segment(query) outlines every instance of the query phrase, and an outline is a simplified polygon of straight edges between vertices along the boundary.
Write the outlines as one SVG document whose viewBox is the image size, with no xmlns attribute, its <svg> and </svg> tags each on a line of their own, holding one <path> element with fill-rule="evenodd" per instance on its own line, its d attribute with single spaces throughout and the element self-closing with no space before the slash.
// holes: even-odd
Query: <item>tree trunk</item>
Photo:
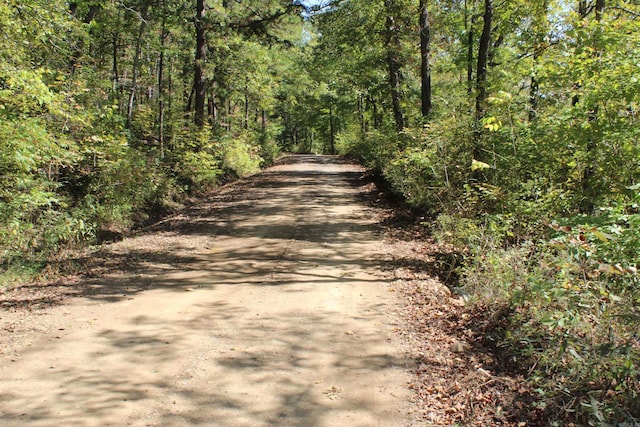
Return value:
<svg viewBox="0 0 640 427">
<path fill-rule="evenodd" d="M 528 119 L 530 123 L 535 120 L 537 116 L 538 108 L 539 90 L 539 86 L 535 71 L 532 75 L 530 81 L 529 102 L 529 106 Z M 534 71 L 537 66 L 539 58 L 539 53 L 536 47 L 533 55 L 534 67 Z"/>
<path fill-rule="evenodd" d="M 245 130 L 249 130 L 249 90 L 248 86 L 249 82 L 249 78 L 247 77 L 245 78 L 244 97 L 244 119 L 243 126 Z"/>
<path fill-rule="evenodd" d="M 207 49 L 207 45 L 204 20 L 205 18 L 205 0 L 197 0 L 195 24 L 196 34 L 196 49 L 194 69 L 195 114 L 194 117 L 194 123 L 199 127 L 204 127 L 206 96 L 205 71 L 205 65 Z"/>
<path fill-rule="evenodd" d="M 118 50 L 119 34 L 114 32 L 112 40 L 112 75 L 113 93 L 115 97 L 118 91 L 119 80 L 118 59 Z"/>
<path fill-rule="evenodd" d="M 549 29 L 548 15 L 549 9 L 549 0 L 544 0 L 541 9 L 537 14 L 541 20 L 534 25 L 536 35 L 534 40 L 533 53 L 533 68 L 530 80 L 529 101 L 529 105 L 528 118 L 529 122 L 533 122 L 537 118 L 538 112 L 539 96 L 539 84 L 537 76 L 539 61 L 545 47 L 545 37 L 547 36 Z"/>
<path fill-rule="evenodd" d="M 420 0 L 420 17 L 419 21 L 420 29 L 421 61 L 421 96 L 422 114 L 423 118 L 427 118 L 431 115 L 432 105 L 431 71 L 430 58 L 430 26 L 427 0 Z"/>
<path fill-rule="evenodd" d="M 160 153 L 160 157 L 164 159 L 164 135 L 165 113 L 165 96 L 164 73 L 165 51 L 165 44 L 168 33 L 166 30 L 166 17 L 163 12 L 160 39 L 160 53 L 158 69 L 158 120 Z"/>
<path fill-rule="evenodd" d="M 72 76 L 73 76 L 80 60 L 84 46 L 84 41 L 80 40 L 72 56 L 70 66 L 70 71 Z M 89 25 L 95 18 L 101 9 L 101 5 L 90 5 L 89 10 L 87 14 L 82 20 L 83 24 Z M 72 17 L 77 18 L 77 9 L 78 5 L 77 2 L 69 2 L 69 12 Z"/>
<path fill-rule="evenodd" d="M 375 98 L 370 97 L 369 99 L 372 109 L 373 123 L 374 129 L 378 130 L 379 129 L 381 125 L 381 121 L 382 121 L 380 116 L 379 111 L 376 100 Z"/>
<path fill-rule="evenodd" d="M 473 9 L 469 10 L 469 6 L 467 1 L 465 0 L 465 26 L 467 26 L 467 91 L 470 96 L 473 92 L 474 82 L 473 75 L 473 60 L 475 31 L 474 29 L 476 20 Z"/>
<path fill-rule="evenodd" d="M 127 106 L 127 117 L 126 126 L 130 127 L 132 119 L 134 105 L 137 88 L 137 82 L 142 45 L 142 39 L 147 22 L 147 18 L 149 4 L 145 2 L 140 13 L 141 19 L 135 49 L 134 60 L 132 68 L 131 86 L 130 90 L 129 99 Z"/>
<path fill-rule="evenodd" d="M 363 96 L 362 95 L 358 95 L 358 101 L 357 105 L 361 131 L 362 135 L 365 135 L 367 131 L 367 126 L 365 116 L 365 101 Z"/>
<path fill-rule="evenodd" d="M 605 8 L 605 0 L 596 0 L 595 9 L 595 14 L 597 22 L 601 23 Z"/>
<path fill-rule="evenodd" d="M 330 154 L 335 154 L 335 129 L 334 122 L 333 105 L 330 105 L 329 111 L 330 115 L 329 117 L 330 133 Z"/>
<path fill-rule="evenodd" d="M 488 67 L 494 67 L 498 65 L 495 60 L 495 55 L 498 49 L 504 42 L 504 35 L 500 34 L 493 44 L 490 47 L 488 55 Z"/>
<path fill-rule="evenodd" d="M 488 58 L 492 31 L 493 9 L 493 5 L 492 0 L 484 0 L 485 8 L 483 16 L 484 23 L 478 49 L 477 71 L 476 84 L 476 101 L 475 116 L 476 120 L 481 120 L 484 116 L 486 112 L 486 107 L 485 103 L 486 99 L 487 74 Z"/>
<path fill-rule="evenodd" d="M 475 125 L 475 129 L 473 137 L 473 158 L 480 160 L 482 157 L 482 150 L 481 143 L 482 127 L 480 122 L 484 117 L 486 113 L 486 96 L 487 74 L 488 59 L 492 29 L 493 7 L 492 0 L 484 0 L 485 8 L 483 16 L 483 28 L 479 43 L 478 52 L 476 86 Z"/>
<path fill-rule="evenodd" d="M 597 167 L 597 141 L 592 132 L 587 142 L 586 151 L 586 161 L 587 163 L 583 172 L 582 183 L 582 190 L 584 199 L 581 205 L 581 212 L 587 214 L 591 214 L 595 208 L 594 197 L 596 192 L 594 187 L 597 185 L 595 182 Z M 605 8 L 605 0 L 596 0 L 595 7 L 595 17 L 597 22 L 601 24 Z M 596 104 L 595 106 L 588 106 L 588 121 L 594 123 L 598 120 L 599 108 Z M 594 55 L 599 55 L 596 44 L 594 41 Z"/>
<path fill-rule="evenodd" d="M 396 19 L 396 10 L 397 6 L 394 0 L 385 0 L 385 4 L 387 16 L 386 21 L 386 38 L 387 60 L 388 70 L 395 125 L 397 131 L 402 132 L 405 127 L 405 123 L 404 114 L 401 103 L 401 65 L 399 55 L 400 47 L 400 43 Z"/>
<path fill-rule="evenodd" d="M 578 2 L 578 12 L 580 19 L 585 19 L 588 13 L 588 8 L 587 1 L 582 0 Z M 579 103 L 580 99 L 579 95 L 577 92 L 572 98 L 571 106 L 575 106 Z M 579 82 L 575 82 L 573 86 L 574 90 L 578 90 L 581 86 Z"/>
</svg>

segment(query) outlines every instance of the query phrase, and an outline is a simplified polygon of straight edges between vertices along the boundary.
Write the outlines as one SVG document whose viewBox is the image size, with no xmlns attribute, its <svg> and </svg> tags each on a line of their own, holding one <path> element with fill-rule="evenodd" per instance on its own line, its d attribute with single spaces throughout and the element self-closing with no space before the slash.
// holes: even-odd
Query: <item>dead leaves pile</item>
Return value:
<svg viewBox="0 0 640 427">
<path fill-rule="evenodd" d="M 436 279 L 420 268 L 430 255 L 423 241 L 394 240 L 390 241 L 397 258 L 401 260 L 394 270 L 395 281 L 393 285 L 402 295 L 406 328 L 401 332 L 406 338 L 413 363 L 413 380 L 410 386 L 414 393 L 414 403 L 419 425 L 442 426 L 462 425 L 469 426 L 506 426 L 521 427 L 537 425 L 527 412 L 530 392 L 527 388 L 523 379 L 499 372 L 498 364 L 494 355 L 480 344 L 479 340 L 467 326 L 474 321 L 462 298 L 452 293 Z"/>
</svg>

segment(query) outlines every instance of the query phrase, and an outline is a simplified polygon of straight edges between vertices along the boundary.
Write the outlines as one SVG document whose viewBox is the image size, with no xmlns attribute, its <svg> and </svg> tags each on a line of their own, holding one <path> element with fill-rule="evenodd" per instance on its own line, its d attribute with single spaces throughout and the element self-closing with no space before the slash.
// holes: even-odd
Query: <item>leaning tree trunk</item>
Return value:
<svg viewBox="0 0 640 427">
<path fill-rule="evenodd" d="M 588 5 L 586 0 L 580 0 L 578 3 L 578 14 L 581 20 L 587 17 L 588 11 Z M 580 82 L 574 82 L 574 88 L 576 92 L 572 98 L 571 106 L 575 106 L 580 102 L 580 98 L 577 92 L 580 87 Z"/>
<path fill-rule="evenodd" d="M 335 148 L 336 134 L 335 130 L 334 117 L 333 106 L 334 105 L 330 104 L 329 111 L 330 117 L 329 115 L 330 135 L 330 154 L 335 154 Z"/>
<path fill-rule="evenodd" d="M 250 103 L 249 96 L 249 77 L 247 76 L 245 77 L 244 96 L 244 109 L 243 128 L 246 130 L 250 129 L 249 128 L 249 101 Z"/>
<path fill-rule="evenodd" d="M 205 66 L 207 47 L 204 18 L 205 19 L 205 0 L 197 0 L 195 25 L 196 33 L 196 49 L 194 69 L 195 114 L 194 117 L 194 123 L 199 127 L 203 127 L 205 119 L 206 90 L 205 77 Z"/>
<path fill-rule="evenodd" d="M 164 159 L 165 142 L 165 97 L 166 91 L 164 82 L 165 66 L 165 45 L 166 39 L 169 35 L 166 29 L 166 16 L 163 12 L 160 39 L 160 52 L 158 70 L 158 119 L 157 117 L 159 135 L 160 153 L 160 157 Z"/>
<path fill-rule="evenodd" d="M 84 48 L 84 44 L 83 40 L 80 40 L 73 53 L 71 58 L 70 69 L 70 75 L 73 76 L 82 56 Z M 87 25 L 91 23 L 95 18 L 100 11 L 102 7 L 101 5 L 90 5 L 87 15 L 82 19 L 82 23 Z M 71 16 L 77 18 L 77 14 L 78 2 L 69 2 L 69 12 Z"/>
</svg>

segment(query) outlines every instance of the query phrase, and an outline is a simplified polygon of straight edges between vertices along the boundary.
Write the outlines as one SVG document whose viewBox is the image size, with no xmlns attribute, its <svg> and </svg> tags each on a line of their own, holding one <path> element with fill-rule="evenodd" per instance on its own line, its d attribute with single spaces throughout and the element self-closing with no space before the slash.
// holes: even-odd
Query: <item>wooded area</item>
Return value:
<svg viewBox="0 0 640 427">
<path fill-rule="evenodd" d="M 447 248 L 449 286 L 471 296 L 474 307 L 486 308 L 493 326 L 486 337 L 504 357 L 505 366 L 526 374 L 536 394 L 535 408 L 547 422 L 605 425 L 640 419 L 640 295 L 637 268 L 640 258 L 640 125 L 640 3 L 634 0 L 550 0 L 497 2 L 493 0 L 337 0 L 314 6 L 285 0 L 173 0 L 0 1 L 0 269 L 7 284 L 39 272 L 66 248 L 112 238 L 178 207 L 191 195 L 202 193 L 231 178 L 247 175 L 272 161 L 280 151 L 338 153 L 357 158 L 379 174 L 415 208 L 426 213 L 425 227 L 433 227 L 434 237 Z"/>
</svg>

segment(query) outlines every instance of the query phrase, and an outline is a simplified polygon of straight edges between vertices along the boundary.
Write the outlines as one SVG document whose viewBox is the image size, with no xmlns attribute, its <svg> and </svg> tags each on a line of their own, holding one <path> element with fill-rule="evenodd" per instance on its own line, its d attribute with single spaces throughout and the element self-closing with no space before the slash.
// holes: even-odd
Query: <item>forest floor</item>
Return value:
<svg viewBox="0 0 640 427">
<path fill-rule="evenodd" d="M 165 426 L 196 425 L 219 426 L 369 426 L 532 425 L 518 419 L 527 391 L 520 380 L 494 372 L 496 358 L 476 342 L 463 301 L 448 290 L 436 276 L 443 273 L 436 254 L 443 252 L 423 235 L 423 230 L 390 206 L 362 168 L 328 156 L 288 156 L 263 173 L 224 187 L 208 198 L 122 241 L 83 252 L 73 263 L 83 267 L 79 274 L 54 281 L 0 290 L 0 418 L 3 426 Z"/>
</svg>

